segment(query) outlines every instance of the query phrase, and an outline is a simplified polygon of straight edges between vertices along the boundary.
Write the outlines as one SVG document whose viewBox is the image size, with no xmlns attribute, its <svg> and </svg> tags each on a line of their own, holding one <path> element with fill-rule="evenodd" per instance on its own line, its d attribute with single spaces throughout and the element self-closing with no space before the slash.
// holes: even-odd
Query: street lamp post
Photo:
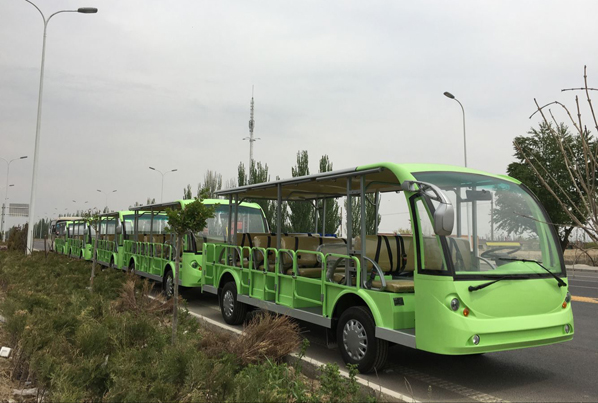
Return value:
<svg viewBox="0 0 598 403">
<path fill-rule="evenodd" d="M 455 100 L 460 106 L 462 110 L 463 122 L 463 128 L 464 148 L 464 166 L 467 167 L 467 157 L 466 136 L 465 115 L 465 114 L 463 105 L 461 103 L 454 95 L 449 92 L 444 92 L 444 95 L 449 98 Z"/>
<path fill-rule="evenodd" d="M 75 200 L 72 200 L 74 204 L 75 202 L 75 209 L 76 207 L 75 214 L 78 210 L 77 209 L 77 203 L 76 205 L 77 201 Z M 86 204 L 89 202 L 87 201 L 86 201 L 82 204 Z M 84 212 L 84 208 L 82 211 Z"/>
<path fill-rule="evenodd" d="M 27 156 L 21 156 L 23 157 L 16 158 L 9 161 L 3 158 L 0 158 L 7 163 L 6 184 L 5 191 L 5 195 L 2 207 L 1 221 L 0 228 L 0 234 L 2 234 L 2 240 L 4 243 L 5 239 L 4 227 L 5 223 L 5 215 L 6 203 L 8 199 L 8 192 L 9 188 L 15 185 L 9 185 L 9 177 L 10 165 L 13 161 L 20 160 L 28 158 Z"/>
<path fill-rule="evenodd" d="M 467 233 L 468 238 L 472 244 L 474 256 L 478 256 L 477 233 L 477 228 L 475 224 L 475 218 L 477 215 L 477 208 L 476 203 L 474 200 L 472 203 L 472 212 L 474 219 L 473 233 L 471 235 L 469 230 L 470 226 L 469 207 L 469 203 L 466 204 L 467 226 Z M 462 110 L 463 128 L 464 150 L 464 166 L 467 167 L 467 157 L 466 134 L 465 115 L 464 108 L 460 101 L 450 92 L 444 92 L 445 96 L 456 101 L 460 106 Z M 461 213 L 460 202 L 458 199 L 457 220 L 457 235 L 461 237 L 461 219 L 460 217 Z"/>
<path fill-rule="evenodd" d="M 105 194 L 106 200 L 105 208 L 107 209 L 108 207 L 108 194 L 111 193 L 117 192 L 117 190 L 113 190 L 112 192 L 103 192 L 103 191 L 98 189 L 97 192 L 99 192 Z"/>
<path fill-rule="evenodd" d="M 48 23 L 53 16 L 60 13 L 73 12 L 88 14 L 97 13 L 97 8 L 91 8 L 87 7 L 74 10 L 64 10 L 58 11 L 52 14 L 46 19 L 43 13 L 35 4 L 28 0 L 24 0 L 36 8 L 42 17 L 44 25 L 41 63 L 39 92 L 35 143 L 32 182 L 29 209 L 29 222 L 27 238 L 27 245 L 26 254 L 29 255 L 33 249 L 33 226 L 32 226 L 35 215 L 35 204 L 36 186 L 39 144 L 41 127 L 42 103 L 44 70 L 45 60 L 46 32 Z"/>
<path fill-rule="evenodd" d="M 173 169 L 169 171 L 163 172 L 154 168 L 155 167 L 149 167 L 149 169 L 153 170 L 160 173 L 162 175 L 161 192 L 161 197 L 160 201 L 162 204 L 163 198 L 163 191 L 164 177 L 167 173 L 174 172 L 178 171 L 178 169 Z"/>
</svg>

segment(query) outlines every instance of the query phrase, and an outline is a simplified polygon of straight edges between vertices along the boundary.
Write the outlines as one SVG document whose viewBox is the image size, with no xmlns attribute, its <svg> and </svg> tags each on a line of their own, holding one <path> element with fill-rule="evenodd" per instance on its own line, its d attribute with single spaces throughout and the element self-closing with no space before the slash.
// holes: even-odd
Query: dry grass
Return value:
<svg viewBox="0 0 598 403">
<path fill-rule="evenodd" d="M 112 307 L 118 312 L 143 312 L 156 315 L 163 315 L 172 313 L 173 309 L 173 299 L 167 300 L 162 294 L 158 294 L 149 299 L 154 286 L 155 285 L 147 280 L 141 280 L 135 276 L 131 276 L 124 285 L 119 297 L 113 303 Z"/>
<path fill-rule="evenodd" d="M 0 401 L 5 402 L 12 398 L 12 388 L 18 388 L 19 384 L 17 382 L 13 382 L 11 378 L 12 368 L 12 363 L 10 359 L 0 358 Z M 9 337 L 6 333 L 0 323 L 0 347 L 4 346 L 8 346 Z"/>
<path fill-rule="evenodd" d="M 253 318 L 244 331 L 239 337 L 232 339 L 230 346 L 230 352 L 238 357 L 238 358 L 243 365 L 255 364 L 262 361 L 267 358 L 272 361 L 278 362 L 285 356 L 296 350 L 302 341 L 299 335 L 299 326 L 289 318 L 285 316 L 264 313 Z"/>
<path fill-rule="evenodd" d="M 564 251 L 564 259 L 566 264 L 584 264 L 592 266 L 598 265 L 598 249 L 586 249 L 582 250 L 578 249 L 568 249 Z"/>
<path fill-rule="evenodd" d="M 207 356 L 215 358 L 224 354 L 229 354 L 235 357 L 242 366 L 260 363 L 267 359 L 273 362 L 280 362 L 282 358 L 297 350 L 301 342 L 298 325 L 288 317 L 269 313 L 257 314 L 248 324 L 241 335 L 237 336 L 211 331 L 207 329 L 199 329 L 202 336 L 198 346 Z"/>
</svg>

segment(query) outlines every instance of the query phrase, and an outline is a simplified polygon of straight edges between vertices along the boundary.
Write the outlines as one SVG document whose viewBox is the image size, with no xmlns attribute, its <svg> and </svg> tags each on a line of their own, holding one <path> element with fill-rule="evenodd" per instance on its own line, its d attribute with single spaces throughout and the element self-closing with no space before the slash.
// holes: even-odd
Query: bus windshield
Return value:
<svg viewBox="0 0 598 403">
<path fill-rule="evenodd" d="M 243 206 L 238 207 L 237 233 L 262 233 L 266 232 L 265 221 L 261 209 L 254 208 Z M 203 231 L 196 234 L 197 237 L 204 238 L 218 238 L 225 240 L 227 233 L 229 210 L 229 205 L 216 205 L 214 217 L 208 219 L 207 224 Z M 233 220 L 234 218 L 234 207 L 233 209 Z"/>
<path fill-rule="evenodd" d="M 553 273 L 562 273 L 562 267 L 557 245 L 556 234 L 545 212 L 533 196 L 521 186 L 509 181 L 482 175 L 454 172 L 421 172 L 413 174 L 418 180 L 434 184 L 441 188 L 451 201 L 455 209 L 455 223 L 452 235 L 448 237 L 445 246 L 448 250 L 445 256 L 449 256 L 457 276 L 477 274 L 492 275 L 519 275 L 545 273 L 541 266 L 532 262 L 523 264 L 520 260 L 530 260 L 538 262 Z"/>
<path fill-rule="evenodd" d="M 155 214 L 153 216 L 153 221 L 151 213 L 144 212 L 138 215 L 137 230 L 139 234 L 164 234 L 168 233 L 167 229 L 168 225 L 168 217 L 164 214 L 159 215 Z M 126 220 L 132 219 L 130 220 L 134 222 L 135 215 L 125 217 Z M 130 227 L 126 226 L 126 230 L 128 231 Z M 127 221 L 124 222 L 127 224 Z"/>
</svg>

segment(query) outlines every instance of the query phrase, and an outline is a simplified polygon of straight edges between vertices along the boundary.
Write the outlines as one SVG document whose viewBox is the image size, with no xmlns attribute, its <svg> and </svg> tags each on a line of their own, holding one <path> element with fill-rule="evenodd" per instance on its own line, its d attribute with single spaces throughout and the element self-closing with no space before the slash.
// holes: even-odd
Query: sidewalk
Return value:
<svg viewBox="0 0 598 403">
<path fill-rule="evenodd" d="M 575 264 L 573 265 L 566 265 L 567 272 L 568 271 L 577 271 L 594 272 L 598 272 L 598 267 L 581 264 Z"/>
</svg>

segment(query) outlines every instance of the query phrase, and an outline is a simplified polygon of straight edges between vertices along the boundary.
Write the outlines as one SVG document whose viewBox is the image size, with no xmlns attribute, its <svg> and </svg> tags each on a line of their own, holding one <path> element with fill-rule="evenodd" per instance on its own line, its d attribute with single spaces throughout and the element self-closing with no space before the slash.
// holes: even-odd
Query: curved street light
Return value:
<svg viewBox="0 0 598 403">
<path fill-rule="evenodd" d="M 61 10 L 52 14 L 46 19 L 44 14 L 34 3 L 29 0 L 23 0 L 35 7 L 42 17 L 44 26 L 43 33 L 43 39 L 41 63 L 40 80 L 37 117 L 36 132 L 34 154 L 32 181 L 29 209 L 29 223 L 33 223 L 34 218 L 37 171 L 38 154 L 41 125 L 43 83 L 45 60 L 46 34 L 48 24 L 51 18 L 57 14 L 69 12 L 75 12 L 85 14 L 90 14 L 97 13 L 97 8 L 86 7 L 73 10 Z M 29 224 L 28 228 L 26 254 L 30 255 L 33 249 L 33 226 Z"/>
<path fill-rule="evenodd" d="M 103 193 L 104 194 L 106 198 L 106 202 L 105 207 L 107 210 L 108 206 L 108 194 L 113 193 L 118 191 L 116 190 L 111 191 L 113 192 L 104 192 L 101 190 L 97 189 L 97 192 Z"/>
<path fill-rule="evenodd" d="M 150 170 L 153 170 L 160 173 L 162 175 L 161 192 L 161 198 L 160 202 L 162 203 L 163 201 L 163 191 L 164 177 L 167 173 L 174 172 L 178 171 L 178 169 L 173 169 L 169 171 L 163 172 L 153 167 L 149 167 Z"/>
<path fill-rule="evenodd" d="M 444 92 L 444 95 L 449 98 L 455 100 L 461 106 L 463 119 L 463 128 L 464 148 L 464 166 L 467 167 L 467 158 L 466 137 L 465 116 L 464 108 L 460 101 L 452 94 L 449 92 Z"/>
<path fill-rule="evenodd" d="M 450 92 L 444 92 L 445 96 L 456 101 L 460 106 L 462 110 L 463 124 L 464 153 L 464 166 L 467 167 L 467 157 L 466 136 L 465 115 L 464 108 L 460 101 Z M 477 239 L 476 234 L 470 234 L 470 222 L 469 205 L 470 204 L 466 203 L 467 233 L 468 239 L 471 245 L 473 242 L 473 247 L 474 253 L 477 257 Z M 461 237 L 461 210 L 459 207 L 457 210 L 457 235 Z M 472 212 L 475 216 L 477 210 L 474 202 L 474 208 Z M 475 226 L 473 229 L 474 233 L 476 231 Z"/>
</svg>

